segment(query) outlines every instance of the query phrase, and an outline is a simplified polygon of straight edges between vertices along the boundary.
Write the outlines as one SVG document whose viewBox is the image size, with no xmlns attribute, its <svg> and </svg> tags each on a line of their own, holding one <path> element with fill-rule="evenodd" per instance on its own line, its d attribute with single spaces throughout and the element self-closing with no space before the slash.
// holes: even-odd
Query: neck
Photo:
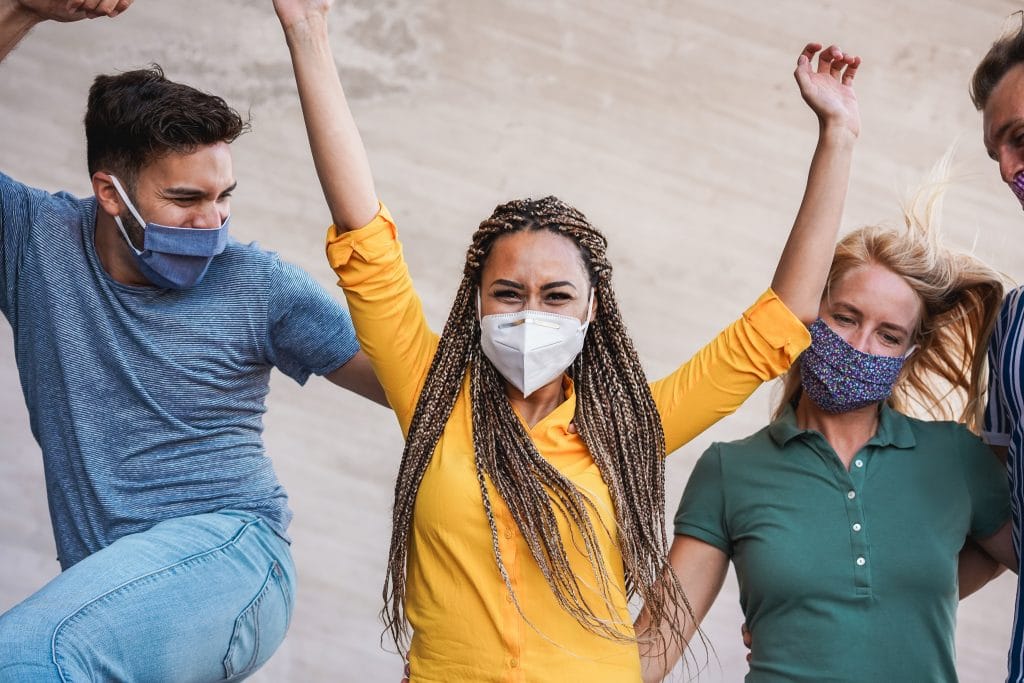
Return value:
<svg viewBox="0 0 1024 683">
<path fill-rule="evenodd" d="M 798 428 L 819 431 L 836 453 L 844 465 L 848 469 L 854 456 L 878 431 L 880 404 L 875 403 L 860 409 L 838 414 L 829 413 L 823 410 L 804 394 L 800 397 L 796 410 L 796 421 Z"/>
<path fill-rule="evenodd" d="M 565 399 L 563 385 L 563 376 L 561 375 L 548 384 L 536 390 L 527 397 L 509 383 L 505 383 L 507 397 L 514 408 L 531 429 L 559 406 Z"/>
<path fill-rule="evenodd" d="M 122 284 L 137 286 L 146 286 L 151 284 L 141 273 L 135 263 L 134 255 L 112 218 L 101 210 L 97 210 L 95 237 L 95 246 L 97 255 L 103 268 L 111 278 Z"/>
</svg>

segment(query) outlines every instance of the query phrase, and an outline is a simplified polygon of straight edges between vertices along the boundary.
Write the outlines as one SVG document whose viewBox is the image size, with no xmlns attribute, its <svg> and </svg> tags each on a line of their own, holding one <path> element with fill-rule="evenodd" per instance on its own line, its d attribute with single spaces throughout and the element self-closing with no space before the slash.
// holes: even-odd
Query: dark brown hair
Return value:
<svg viewBox="0 0 1024 683">
<path fill-rule="evenodd" d="M 495 493 L 505 503 L 558 604 L 585 629 L 611 640 L 632 640 L 631 626 L 599 615 L 587 601 L 565 548 L 574 541 L 560 536 L 557 519 L 568 518 L 600 584 L 597 590 L 606 607 L 618 591 L 613 583 L 611 558 L 601 556 L 600 535 L 610 532 L 622 557 L 627 595 L 643 597 L 654 627 L 667 620 L 676 638 L 682 640 L 681 626 L 676 623 L 677 604 L 686 604 L 674 572 L 668 571 L 664 495 L 665 442 L 662 424 L 645 375 L 617 307 L 611 281 L 612 268 L 606 258 L 606 239 L 580 212 L 554 197 L 511 201 L 496 208 L 474 234 L 466 258 L 463 277 L 411 422 L 395 490 L 392 534 L 382 616 L 396 645 L 404 652 L 409 634 L 405 614 L 406 571 L 413 512 L 419 487 L 468 373 L 475 465 L 483 509 L 489 524 L 496 569 L 522 615 L 499 545 L 492 498 Z M 548 230 L 575 242 L 595 290 L 597 309 L 587 333 L 583 349 L 568 371 L 575 384 L 577 399 L 575 424 L 607 486 L 614 508 L 616 529 L 606 529 L 597 514 L 597 503 L 551 464 L 539 452 L 506 398 L 502 377 L 482 352 L 475 300 L 482 268 L 496 239 L 525 230 Z"/>
<path fill-rule="evenodd" d="M 970 85 L 970 96 L 975 107 L 979 110 L 984 109 L 995 87 L 1011 68 L 1024 62 L 1024 10 L 1020 10 L 1010 15 L 1016 17 L 1016 27 L 1006 32 L 994 42 L 975 70 Z"/>
<path fill-rule="evenodd" d="M 156 159 L 168 153 L 191 153 L 201 146 L 221 142 L 231 143 L 250 126 L 220 97 L 204 93 L 190 86 L 168 80 L 159 65 L 154 64 L 147 68 L 118 74 L 97 76 L 90 89 L 84 123 L 87 142 L 88 173 L 104 170 L 119 174 L 124 182 L 132 183 L 139 170 Z"/>
</svg>

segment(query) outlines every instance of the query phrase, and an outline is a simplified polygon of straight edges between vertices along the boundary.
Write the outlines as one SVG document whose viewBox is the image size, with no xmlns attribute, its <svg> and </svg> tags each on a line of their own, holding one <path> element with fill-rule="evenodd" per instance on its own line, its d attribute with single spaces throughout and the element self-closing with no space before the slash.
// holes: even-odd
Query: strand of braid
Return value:
<svg viewBox="0 0 1024 683">
<path fill-rule="evenodd" d="M 680 604 L 690 619 L 694 616 L 673 571 L 668 568 L 664 512 L 664 437 L 661 421 L 640 362 L 623 323 L 611 285 L 611 267 L 606 258 L 606 240 L 580 212 L 554 197 L 518 200 L 498 206 L 473 235 L 462 279 L 412 419 L 396 484 L 389 561 L 382 614 L 386 630 L 402 653 L 407 651 L 409 631 L 404 612 L 407 551 L 417 490 L 469 371 L 475 463 L 498 571 L 523 618 L 530 621 L 522 612 L 499 547 L 492 498 L 496 493 L 504 502 L 560 606 L 591 632 L 613 640 L 633 641 L 632 628 L 618 619 L 611 603 L 617 591 L 599 546 L 600 534 L 613 534 L 624 563 L 627 597 L 639 596 L 649 610 L 655 634 L 663 621 L 671 624 L 671 637 L 683 643 L 683 626 L 675 615 Z M 578 245 L 596 291 L 598 309 L 589 328 L 582 352 L 569 370 L 577 391 L 576 426 L 608 486 L 614 508 L 616 529 L 605 529 L 593 502 L 539 453 L 506 399 L 502 378 L 481 351 L 475 300 L 481 269 L 496 238 L 513 232 L 543 229 L 568 237 Z M 581 543 L 599 585 L 599 606 L 589 603 L 566 554 L 566 542 Z M 557 518 L 569 519 L 578 533 L 571 539 L 561 538 Z"/>
</svg>

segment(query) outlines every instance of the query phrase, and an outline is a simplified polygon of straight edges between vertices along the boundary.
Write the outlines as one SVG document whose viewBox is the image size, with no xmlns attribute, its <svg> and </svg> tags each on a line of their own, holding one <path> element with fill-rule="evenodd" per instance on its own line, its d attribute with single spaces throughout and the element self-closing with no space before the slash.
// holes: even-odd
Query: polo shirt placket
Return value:
<svg viewBox="0 0 1024 683">
<path fill-rule="evenodd" d="M 839 457 L 821 434 L 815 431 L 803 432 L 805 445 L 809 447 L 825 461 L 835 478 L 836 490 L 841 499 L 847 515 L 850 544 L 849 564 L 852 568 L 854 594 L 858 597 L 870 597 L 872 592 L 871 575 L 872 565 L 868 532 L 864 506 L 866 473 L 874 439 L 863 447 L 854 457 L 848 471 Z"/>
</svg>

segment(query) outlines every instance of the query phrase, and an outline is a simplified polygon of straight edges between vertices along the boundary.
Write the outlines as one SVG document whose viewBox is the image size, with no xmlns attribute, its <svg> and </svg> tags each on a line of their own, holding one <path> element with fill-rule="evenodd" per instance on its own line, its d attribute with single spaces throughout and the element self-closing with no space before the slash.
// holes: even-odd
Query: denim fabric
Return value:
<svg viewBox="0 0 1024 683">
<path fill-rule="evenodd" d="M 242 680 L 265 663 L 282 642 L 290 621 L 294 597 L 294 569 L 288 545 L 261 518 L 246 512 L 225 511 L 164 521 L 144 532 L 126 536 L 71 567 L 0 618 L 0 683 L 105 681 L 180 683 Z"/>
</svg>

